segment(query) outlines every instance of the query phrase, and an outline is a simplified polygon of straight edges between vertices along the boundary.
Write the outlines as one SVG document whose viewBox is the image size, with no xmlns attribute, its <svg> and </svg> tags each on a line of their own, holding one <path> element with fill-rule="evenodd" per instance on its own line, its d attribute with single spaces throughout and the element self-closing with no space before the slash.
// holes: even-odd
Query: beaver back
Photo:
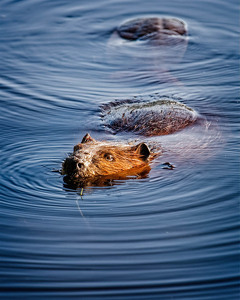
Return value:
<svg viewBox="0 0 240 300">
<path fill-rule="evenodd" d="M 168 98 L 163 98 L 153 101 L 145 101 L 127 100 L 112 102 L 102 106 L 102 116 L 104 125 L 116 133 L 120 131 L 129 131 L 146 136 L 151 136 L 171 134 L 184 128 L 194 123 L 197 119 L 198 115 L 196 111 L 182 103 Z"/>
</svg>

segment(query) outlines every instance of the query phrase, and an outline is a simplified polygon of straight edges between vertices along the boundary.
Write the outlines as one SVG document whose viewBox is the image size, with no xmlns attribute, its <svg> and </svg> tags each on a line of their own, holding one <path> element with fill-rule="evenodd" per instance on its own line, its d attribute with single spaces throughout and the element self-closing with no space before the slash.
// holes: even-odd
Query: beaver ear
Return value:
<svg viewBox="0 0 240 300">
<path fill-rule="evenodd" d="M 140 143 L 140 144 L 136 146 L 136 153 L 140 155 L 141 157 L 142 155 L 143 160 L 146 160 L 149 156 L 150 155 L 150 151 L 148 147 L 145 143 Z"/>
<path fill-rule="evenodd" d="M 83 138 L 81 142 L 81 143 L 94 142 L 95 142 L 95 138 L 94 140 L 89 134 L 88 132 Z"/>
</svg>

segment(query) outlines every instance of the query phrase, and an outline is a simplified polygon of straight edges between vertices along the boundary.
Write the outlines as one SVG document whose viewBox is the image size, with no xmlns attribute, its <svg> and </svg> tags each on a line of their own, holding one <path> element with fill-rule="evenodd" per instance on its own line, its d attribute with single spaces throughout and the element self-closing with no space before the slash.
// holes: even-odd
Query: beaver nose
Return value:
<svg viewBox="0 0 240 300">
<path fill-rule="evenodd" d="M 70 158 L 66 158 L 66 159 L 63 165 L 64 172 L 69 175 L 75 172 L 77 168 L 77 163 L 73 160 L 75 159 Z"/>
<path fill-rule="evenodd" d="M 78 163 L 77 166 L 80 170 L 84 165 L 83 163 Z"/>
</svg>

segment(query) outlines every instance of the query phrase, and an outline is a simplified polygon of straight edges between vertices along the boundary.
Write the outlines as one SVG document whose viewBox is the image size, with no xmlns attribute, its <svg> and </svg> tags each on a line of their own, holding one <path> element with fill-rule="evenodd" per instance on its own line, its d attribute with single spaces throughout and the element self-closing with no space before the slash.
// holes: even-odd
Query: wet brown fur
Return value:
<svg viewBox="0 0 240 300">
<path fill-rule="evenodd" d="M 166 44 L 174 42 L 169 40 L 168 41 L 168 36 L 175 36 L 173 35 L 183 36 L 187 34 L 186 24 L 178 19 L 170 18 L 159 18 L 156 17 L 152 18 L 141 18 L 129 21 L 123 24 L 116 29 L 120 37 L 128 40 L 149 39 L 157 40 L 159 44 Z"/>
<path fill-rule="evenodd" d="M 105 146 L 100 150 L 94 158 L 92 162 L 97 170 L 99 170 L 98 175 L 106 176 L 116 174 L 116 173 L 121 174 L 127 170 L 136 169 L 140 168 L 146 165 L 148 162 L 143 159 L 142 156 L 132 149 L 132 147 L 123 150 L 116 147 L 110 147 L 112 146 L 107 147 Z"/>
<path fill-rule="evenodd" d="M 63 163 L 62 174 L 67 175 L 70 180 L 83 179 L 89 179 L 101 176 L 117 176 L 119 178 L 124 178 L 128 176 L 137 176 L 149 169 L 149 162 L 158 154 L 151 153 L 147 145 L 143 143 L 134 146 L 126 144 L 118 144 L 114 145 L 109 142 L 103 142 L 94 140 L 89 134 L 86 134 L 81 143 L 75 146 L 73 152 Z"/>
</svg>

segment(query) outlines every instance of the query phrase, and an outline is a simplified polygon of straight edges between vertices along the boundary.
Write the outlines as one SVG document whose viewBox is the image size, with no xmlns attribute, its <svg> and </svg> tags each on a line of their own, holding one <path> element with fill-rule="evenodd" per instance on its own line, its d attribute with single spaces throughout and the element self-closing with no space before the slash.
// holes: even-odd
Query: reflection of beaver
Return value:
<svg viewBox="0 0 240 300">
<path fill-rule="evenodd" d="M 81 143 L 75 146 L 72 154 L 64 160 L 62 171 L 70 180 L 75 180 L 79 179 L 91 182 L 94 177 L 105 176 L 115 178 L 125 178 L 128 176 L 136 176 L 150 170 L 149 163 L 152 159 L 161 153 L 160 145 L 154 152 L 144 143 L 140 143 L 136 145 L 131 145 L 127 143 L 117 143 L 94 140 L 88 133 L 83 139 Z M 110 103 L 102 106 L 104 124 L 114 132 L 125 131 L 129 131 L 146 136 L 166 135 L 180 130 L 193 123 L 197 120 L 197 114 L 194 110 L 179 102 L 165 98 L 148 102 L 128 100 Z"/>
<path fill-rule="evenodd" d="M 69 182 L 81 181 L 81 185 L 90 184 L 103 184 L 104 179 L 99 180 L 99 178 L 112 179 L 118 179 L 133 176 L 144 177 L 150 170 L 149 162 L 155 157 L 161 153 L 161 146 L 151 148 L 144 143 L 140 143 L 136 145 L 131 145 L 127 143 L 117 143 L 102 141 L 96 141 L 88 133 L 83 139 L 81 143 L 75 146 L 73 153 L 66 158 L 62 166 L 62 173 Z M 102 106 L 103 119 L 106 127 L 110 128 L 115 133 L 122 131 L 129 131 L 147 137 L 171 134 L 184 128 L 189 125 L 193 124 L 198 118 L 197 114 L 194 110 L 179 102 L 166 98 L 150 101 L 137 101 L 128 100 L 109 103 Z M 171 18 L 143 18 L 130 21 L 118 27 L 111 38 L 112 41 L 121 40 L 126 41 L 121 45 L 124 50 L 135 41 L 143 42 L 142 47 L 142 52 L 137 51 L 130 52 L 140 58 L 150 58 L 154 63 L 158 62 L 161 66 L 162 70 L 167 70 L 166 65 L 181 57 L 185 51 L 187 43 L 186 34 L 187 32 L 185 23 L 177 19 Z"/>
</svg>

